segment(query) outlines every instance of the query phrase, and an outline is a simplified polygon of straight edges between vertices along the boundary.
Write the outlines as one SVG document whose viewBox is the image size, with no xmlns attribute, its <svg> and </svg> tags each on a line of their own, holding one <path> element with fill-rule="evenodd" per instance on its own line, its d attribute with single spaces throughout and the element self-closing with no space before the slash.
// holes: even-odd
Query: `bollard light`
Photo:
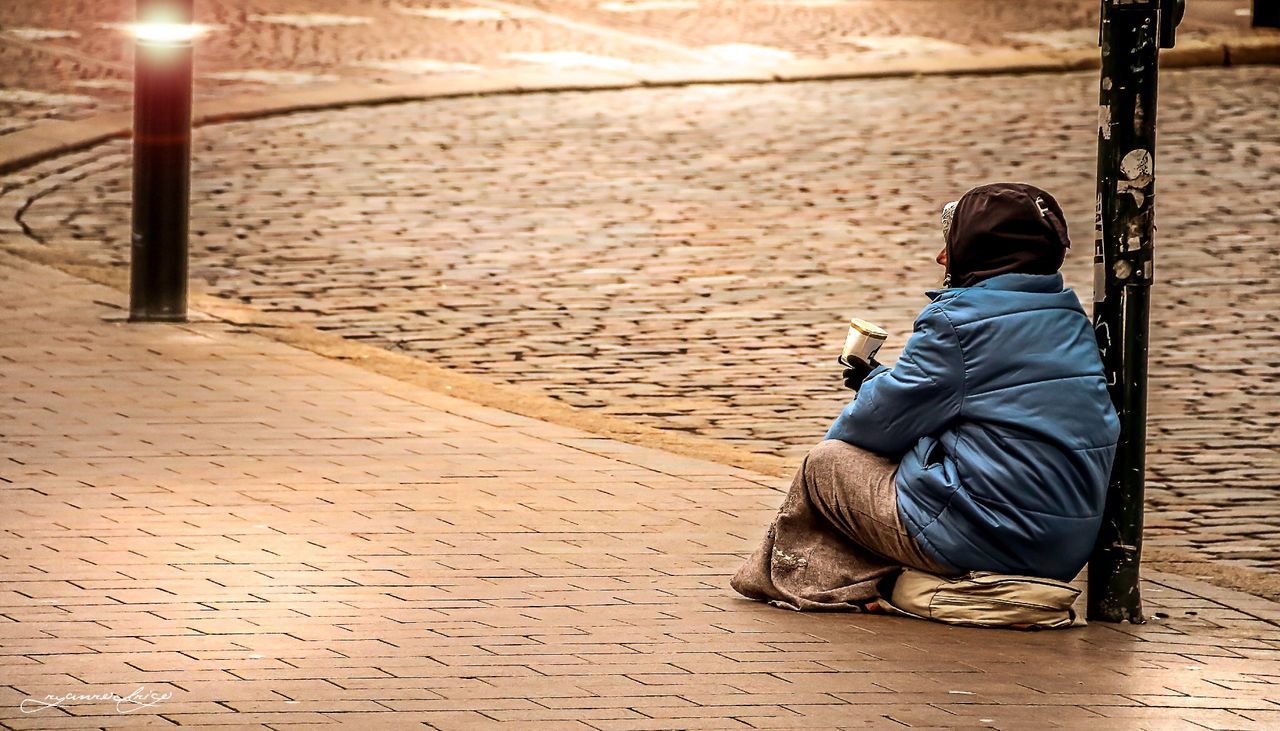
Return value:
<svg viewBox="0 0 1280 731">
<path fill-rule="evenodd" d="M 190 43 L 205 30 L 204 26 L 191 23 L 150 22 L 152 23 L 137 23 L 127 26 L 129 31 L 139 44 L 164 45 Z"/>
<path fill-rule="evenodd" d="M 1253 27 L 1280 28 L 1280 0 L 1252 0 L 1251 24 Z"/>
<path fill-rule="evenodd" d="M 134 156 L 131 249 L 130 321 L 186 321 L 187 311 L 187 276 L 191 130 L 192 116 L 193 40 L 205 29 L 192 23 L 194 0 L 138 0 L 138 22 L 128 27 L 135 42 L 134 118 L 133 139 Z"/>
</svg>

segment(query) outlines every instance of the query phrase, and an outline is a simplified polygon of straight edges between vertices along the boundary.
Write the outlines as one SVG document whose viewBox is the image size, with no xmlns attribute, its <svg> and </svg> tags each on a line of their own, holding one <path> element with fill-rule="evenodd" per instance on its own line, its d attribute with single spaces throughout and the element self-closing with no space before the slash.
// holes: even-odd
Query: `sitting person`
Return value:
<svg viewBox="0 0 1280 731">
<path fill-rule="evenodd" d="M 1063 212 L 1051 195 L 1030 185 L 1002 183 L 974 188 L 944 212 L 945 245 L 936 260 L 947 269 L 943 288 L 932 292 L 897 363 L 891 369 L 877 364 L 846 371 L 846 383 L 858 393 L 834 422 L 822 443 L 809 452 L 762 544 L 735 575 L 731 586 L 743 595 L 795 609 L 864 608 L 877 597 L 877 582 L 907 566 L 946 576 L 981 570 L 1070 581 L 1088 560 L 1098 532 L 1119 431 L 1091 324 L 1073 290 L 1065 289 L 1059 269 L 1070 245 Z"/>
</svg>

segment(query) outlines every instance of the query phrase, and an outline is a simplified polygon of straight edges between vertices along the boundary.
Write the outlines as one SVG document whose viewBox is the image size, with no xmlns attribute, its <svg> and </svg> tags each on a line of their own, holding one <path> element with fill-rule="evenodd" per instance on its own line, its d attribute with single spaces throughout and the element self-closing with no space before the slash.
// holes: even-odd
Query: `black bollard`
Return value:
<svg viewBox="0 0 1280 731">
<path fill-rule="evenodd" d="M 139 0 L 138 24 L 135 28 L 135 82 L 133 202 L 130 321 L 186 321 L 187 311 L 187 276 L 192 100 L 192 40 L 193 0 Z"/>
<path fill-rule="evenodd" d="M 1280 0 L 1252 0 L 1252 27 L 1280 28 Z"/>
</svg>

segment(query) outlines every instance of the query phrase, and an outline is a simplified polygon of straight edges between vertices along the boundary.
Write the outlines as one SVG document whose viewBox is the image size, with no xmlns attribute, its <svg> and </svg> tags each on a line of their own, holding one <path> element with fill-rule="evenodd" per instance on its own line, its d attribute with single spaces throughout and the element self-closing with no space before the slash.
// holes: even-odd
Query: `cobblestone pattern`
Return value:
<svg viewBox="0 0 1280 731">
<path fill-rule="evenodd" d="M 786 0 L 695 0 L 682 4 L 680 0 L 601 2 L 594 0 L 529 0 L 531 4 L 562 14 L 614 25 L 623 24 L 638 31 L 673 38 L 692 46 L 736 42 L 782 49 L 801 57 L 816 58 L 846 57 L 867 49 L 886 39 L 903 38 L 930 40 L 972 48 L 1037 46 L 1032 37 L 1059 36 L 1064 32 L 1098 28 L 1100 4 L 1076 0 L 1054 0 L 1032 3 L 984 0 L 959 3 L 954 0 L 820 0 L 813 2 Z M 1239 29 L 1243 24 L 1232 16 L 1199 11 L 1187 27 L 1192 36 Z M 874 49 L 882 53 L 891 50 L 882 46 Z M 630 7 L 630 11 L 620 15 L 617 10 Z M 1204 5 L 1223 4 L 1214 0 Z"/>
<path fill-rule="evenodd" d="M 661 65 L 686 63 L 704 49 L 724 44 L 745 44 L 756 48 L 731 50 L 724 64 L 767 63 L 789 56 L 800 59 L 885 58 L 990 48 L 1093 44 L 1098 21 L 1097 0 L 1045 0 L 1031 4 L 1017 0 L 886 0 L 814 3 L 765 0 L 676 0 L 663 3 L 596 0 L 436 2 L 388 0 L 200 0 L 196 6 L 197 21 L 217 28 L 196 42 L 197 96 L 208 97 L 351 80 L 398 82 L 436 73 L 467 73 L 469 69 L 418 63 L 466 64 L 476 70 L 530 65 L 510 53 L 574 52 L 592 57 L 560 58 L 559 63 L 585 63 L 626 70 L 628 64 Z M 133 65 L 132 45 L 119 29 L 102 26 L 134 22 L 135 3 L 92 0 L 51 0 L 0 4 L 0 135 L 48 118 L 75 119 L 95 112 L 128 109 Z M 1225 32 L 1248 33 L 1247 20 L 1231 12 L 1244 0 L 1198 0 L 1180 32 L 1185 39 Z M 429 12 L 454 11 L 452 17 L 432 17 Z M 5 89 L 23 92 L 17 97 L 4 94 Z"/>
<path fill-rule="evenodd" d="M 210 0 L 197 3 L 197 21 L 215 28 L 196 43 L 196 94 L 204 99 L 245 92 L 268 92 L 271 88 L 330 84 L 340 80 L 403 81 L 428 73 L 450 73 L 456 70 L 383 67 L 377 64 L 417 59 L 482 67 L 519 66 L 504 54 L 571 50 L 633 63 L 655 63 L 672 60 L 652 48 L 528 18 L 503 18 L 463 21 L 415 15 L 401 11 L 416 4 L 368 0 L 325 2 L 321 0 Z M 98 111 L 126 109 L 130 106 L 133 51 L 125 33 L 102 25 L 134 22 L 133 4 L 61 0 L 47 3 L 15 3 L 0 9 L 0 87 L 51 93 L 52 97 L 10 101 L 0 94 L 0 134 L 20 129 L 42 118 L 75 119 Z M 75 33 L 75 37 L 31 39 L 3 32 L 16 27 Z M 265 73 L 258 80 L 223 76 L 242 72 Z M 422 4 L 419 9 L 445 6 Z"/>
<path fill-rule="evenodd" d="M 192 273 L 199 287 L 273 311 L 295 312 L 305 322 L 487 377 L 543 390 L 571 404 L 731 441 L 747 449 L 796 457 L 818 438 L 847 398 L 834 359 L 850 314 L 881 322 L 893 333 L 884 352 L 892 359 L 940 272 L 931 259 L 940 245 L 938 208 L 972 185 L 996 179 L 1028 179 L 1056 192 L 1067 211 L 1076 245 L 1065 272 L 1089 300 L 1094 191 L 1094 74 L 1006 78 L 905 80 L 527 96 L 450 101 L 304 115 L 203 130 L 195 164 Z M 1280 257 L 1280 71 L 1268 68 L 1166 73 L 1162 90 L 1158 270 L 1153 304 L 1149 535 L 1255 565 L 1280 566 L 1280 376 Z M 32 182 L 39 172 L 11 180 L 10 200 L 37 197 L 20 218 L 42 240 L 78 247 L 102 262 L 124 263 L 129 213 L 127 146 L 121 142 L 60 164 L 66 171 Z"/>
<path fill-rule="evenodd" d="M 1275 728 L 1280 721 L 1276 679 L 1280 674 L 1280 606 L 1171 577 L 1146 582 L 1147 626 L 1103 625 L 1038 634 L 960 629 L 907 619 L 786 611 L 736 597 L 726 582 L 781 500 L 777 480 L 597 438 L 449 399 L 216 324 L 123 325 L 120 294 L 45 270 L 13 271 L 0 256 L 0 401 L 0 726 L 14 729 L 180 727 L 280 728 L 329 723 L 380 729 L 967 728 Z M 49 696 L 114 694 L 131 701 L 69 700 L 53 708 Z"/>
</svg>

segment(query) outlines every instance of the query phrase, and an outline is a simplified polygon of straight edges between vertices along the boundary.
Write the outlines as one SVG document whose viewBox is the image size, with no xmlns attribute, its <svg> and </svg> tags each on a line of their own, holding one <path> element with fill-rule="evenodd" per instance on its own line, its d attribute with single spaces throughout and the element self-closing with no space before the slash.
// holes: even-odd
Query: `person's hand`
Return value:
<svg viewBox="0 0 1280 731">
<path fill-rule="evenodd" d="M 843 371 L 843 378 L 845 387 L 856 392 L 860 389 L 861 385 L 872 371 L 881 365 L 873 356 L 868 363 L 854 359 L 849 367 Z"/>
</svg>

